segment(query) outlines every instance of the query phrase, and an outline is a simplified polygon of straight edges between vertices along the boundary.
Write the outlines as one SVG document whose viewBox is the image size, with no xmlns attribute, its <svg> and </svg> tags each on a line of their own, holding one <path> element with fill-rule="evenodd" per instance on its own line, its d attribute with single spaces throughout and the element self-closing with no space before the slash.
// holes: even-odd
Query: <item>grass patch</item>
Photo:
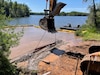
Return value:
<svg viewBox="0 0 100 75">
<path fill-rule="evenodd" d="M 84 40 L 100 40 L 100 30 L 95 27 L 96 26 L 90 25 L 83 25 L 80 30 L 76 31 L 76 35 L 79 36 L 83 37 Z"/>
<path fill-rule="evenodd" d="M 89 34 L 84 36 L 83 39 L 86 40 L 100 40 L 100 34 L 96 33 L 89 33 Z"/>
</svg>

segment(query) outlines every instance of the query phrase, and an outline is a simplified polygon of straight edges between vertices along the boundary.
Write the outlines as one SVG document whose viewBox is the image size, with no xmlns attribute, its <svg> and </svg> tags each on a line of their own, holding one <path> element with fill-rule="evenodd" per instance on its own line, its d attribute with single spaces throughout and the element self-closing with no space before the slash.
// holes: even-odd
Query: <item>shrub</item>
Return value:
<svg viewBox="0 0 100 75">
<path fill-rule="evenodd" d="M 100 33 L 99 29 L 98 29 L 93 25 L 83 25 L 80 30 L 77 30 L 76 33 L 77 36 L 82 36 L 84 40 L 100 40 Z"/>
</svg>

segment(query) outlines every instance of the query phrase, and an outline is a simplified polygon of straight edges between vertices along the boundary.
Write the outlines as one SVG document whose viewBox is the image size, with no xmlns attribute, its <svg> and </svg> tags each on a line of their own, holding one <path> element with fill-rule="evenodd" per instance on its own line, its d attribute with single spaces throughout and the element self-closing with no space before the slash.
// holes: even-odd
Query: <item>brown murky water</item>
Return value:
<svg viewBox="0 0 100 75">
<path fill-rule="evenodd" d="M 72 46 L 76 45 L 83 40 L 81 38 L 77 38 L 74 34 L 75 33 L 63 32 L 57 32 L 56 34 L 48 33 L 48 32 L 38 28 L 30 27 L 25 27 L 24 30 L 24 34 L 20 41 L 20 42 L 19 46 L 12 48 L 11 47 L 11 51 L 10 58 L 14 58 L 21 55 L 26 53 L 32 50 L 33 50 L 38 47 L 41 46 L 54 42 L 57 40 L 63 40 L 64 42 L 68 42 L 68 45 Z"/>
</svg>

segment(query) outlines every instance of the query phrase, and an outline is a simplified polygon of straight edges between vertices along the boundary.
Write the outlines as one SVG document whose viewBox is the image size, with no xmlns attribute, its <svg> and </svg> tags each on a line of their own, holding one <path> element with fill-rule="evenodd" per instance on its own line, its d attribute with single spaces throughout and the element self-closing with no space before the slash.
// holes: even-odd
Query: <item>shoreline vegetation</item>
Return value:
<svg viewBox="0 0 100 75">
<path fill-rule="evenodd" d="M 96 5 L 94 0 L 93 1 L 93 3 L 90 7 L 90 12 L 88 16 L 88 20 L 87 18 L 86 24 L 82 25 L 83 26 L 79 29 L 81 30 L 76 31 L 76 35 L 79 36 L 83 37 L 84 40 L 95 40 L 99 41 L 100 39 L 100 4 L 99 2 L 98 6 Z"/>
<path fill-rule="evenodd" d="M 90 14 L 88 13 L 75 11 L 71 11 L 73 12 L 60 12 L 60 14 L 56 16 L 87 16 Z M 30 12 L 30 15 L 45 15 L 45 13 L 41 12 Z"/>
<path fill-rule="evenodd" d="M 76 31 L 76 33 L 75 31 L 76 36 L 80 36 L 84 39 L 82 40 L 88 41 L 86 40 L 90 41 L 88 40 L 92 41 L 94 40 L 95 41 L 100 41 L 100 29 L 97 29 L 97 28 L 93 26 L 83 25 L 81 29 Z"/>
</svg>

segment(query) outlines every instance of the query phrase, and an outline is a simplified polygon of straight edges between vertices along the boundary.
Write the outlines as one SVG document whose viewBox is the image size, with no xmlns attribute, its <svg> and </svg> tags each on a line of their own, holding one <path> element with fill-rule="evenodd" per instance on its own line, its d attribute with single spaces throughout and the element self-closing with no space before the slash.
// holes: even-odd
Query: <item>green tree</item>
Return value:
<svg viewBox="0 0 100 75">
<path fill-rule="evenodd" d="M 0 12 L 1 14 L 5 14 L 8 18 L 8 16 L 15 17 L 20 17 L 29 16 L 30 15 L 30 11 L 28 6 L 24 4 L 18 4 L 17 1 L 13 2 L 10 0 L 0 0 L 0 10 L 2 10 L 2 8 L 6 11 L 3 13 Z"/>
<path fill-rule="evenodd" d="M 13 5 L 14 14 L 16 14 L 13 16 L 17 17 L 17 2 L 15 1 Z"/>
<path fill-rule="evenodd" d="M 92 13 L 94 13 L 90 16 L 92 16 L 92 24 L 96 26 L 97 27 L 98 27 L 96 19 L 97 18 L 96 13 L 96 7 L 95 0 L 92 0 L 92 4 L 93 2 L 92 7 Z M 86 2 L 89 0 L 82 0 Z M 91 13 L 91 12 L 90 11 L 90 13 Z"/>
<path fill-rule="evenodd" d="M 29 16 L 30 15 L 30 11 L 27 5 L 24 5 L 25 15 L 25 16 Z"/>
<path fill-rule="evenodd" d="M 15 31 L 15 28 L 10 26 L 7 24 L 7 20 L 8 20 L 10 19 L 5 16 L 7 15 L 4 15 L 0 14 L 0 75 L 15 75 L 17 72 L 16 67 L 10 63 L 10 61 L 8 57 L 10 52 L 10 48 L 15 46 L 18 45 L 20 37 L 22 36 L 22 31 L 20 32 Z M 5 12 L 3 8 L 1 9 L 3 10 L 0 10 L 1 13 L 4 13 Z"/>
<path fill-rule="evenodd" d="M 97 4 L 95 11 L 96 9 L 96 16 L 95 20 L 96 18 L 96 23 L 97 25 L 94 24 L 94 17 L 93 13 L 94 15 L 93 10 L 94 12 L 93 8 L 94 10 L 93 6 L 90 6 L 90 11 L 86 24 L 81 27 L 80 30 L 76 31 L 76 35 L 82 36 L 85 40 L 100 40 L 100 3 L 99 5 Z"/>
<path fill-rule="evenodd" d="M 61 12 L 60 15 L 62 16 L 66 16 L 66 13 L 65 12 Z"/>
<path fill-rule="evenodd" d="M 0 53 L 0 75 L 13 75 L 17 74 L 17 71 L 16 66 L 12 65 L 9 61 L 8 59 L 4 54 L 4 52 L 3 54 L 1 50 Z"/>
<path fill-rule="evenodd" d="M 5 15 L 8 17 L 10 13 L 9 10 L 9 3 L 8 2 L 4 2 L 4 3 Z"/>
<path fill-rule="evenodd" d="M 100 3 L 98 4 L 97 5 L 97 14 L 96 12 L 97 16 L 97 20 L 98 28 L 100 28 Z"/>
</svg>

